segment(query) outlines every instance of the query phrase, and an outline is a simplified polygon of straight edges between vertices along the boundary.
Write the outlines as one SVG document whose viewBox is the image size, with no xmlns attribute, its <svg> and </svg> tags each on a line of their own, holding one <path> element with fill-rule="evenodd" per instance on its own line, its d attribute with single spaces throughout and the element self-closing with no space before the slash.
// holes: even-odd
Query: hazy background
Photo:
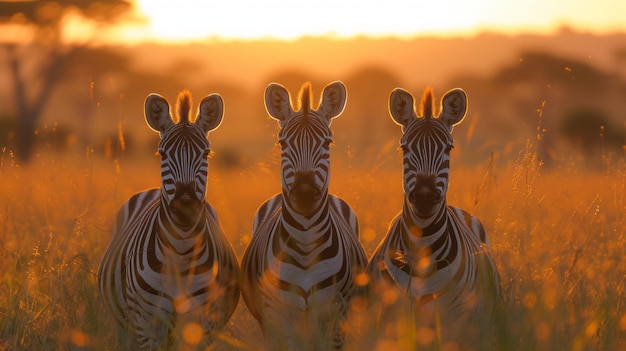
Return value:
<svg viewBox="0 0 626 351">
<path fill-rule="evenodd" d="M 134 193 L 160 184 L 158 135 L 147 128 L 143 115 L 144 99 L 151 92 L 161 93 L 173 104 L 180 89 L 190 89 L 196 104 L 207 94 L 218 92 L 226 101 L 222 126 L 211 134 L 212 150 L 207 199 L 216 207 L 225 233 L 240 257 L 252 237 L 252 217 L 261 203 L 280 190 L 280 156 L 276 141 L 277 123 L 266 116 L 262 92 L 270 81 L 284 84 L 295 97 L 302 82 L 312 81 L 316 103 L 325 84 L 340 79 L 347 85 L 348 101 L 344 114 L 332 122 L 335 144 L 332 149 L 330 191 L 344 198 L 358 213 L 361 243 L 369 256 L 402 206 L 400 131 L 388 115 L 388 97 L 394 87 L 406 88 L 419 98 L 425 86 L 433 86 L 438 100 L 449 88 L 462 87 L 470 97 L 467 119 L 455 129 L 448 203 L 463 208 L 480 218 L 489 235 L 502 284 L 511 350 L 626 350 L 626 239 L 626 139 L 626 2 L 619 0 L 504 0 L 423 0 L 351 1 L 232 0 L 224 1 L 116 0 L 0 1 L 0 268 L 0 350 L 83 349 L 112 350 L 118 341 L 114 321 L 99 300 L 95 275 L 110 238 L 116 211 Z M 354 341 L 347 349 L 370 350 L 411 349 L 459 349 L 438 344 L 434 329 L 387 340 L 378 326 L 378 312 L 364 315 L 366 328 L 350 328 Z M 255 350 L 263 343 L 258 325 L 241 301 L 217 349 Z M 383 329 L 402 328 L 402 318 Z"/>
<path fill-rule="evenodd" d="M 388 95 L 394 87 L 404 87 L 418 97 L 426 86 L 434 86 L 438 100 L 449 88 L 462 87 L 469 96 L 468 118 L 455 132 L 461 162 L 482 163 L 491 155 L 500 156 L 521 149 L 527 139 L 542 136 L 540 155 L 545 164 L 597 158 L 598 153 L 623 155 L 626 139 L 626 24 L 619 19 L 624 6 L 609 0 L 589 6 L 577 1 L 561 7 L 554 4 L 472 1 L 460 8 L 444 3 L 394 1 L 385 6 L 366 3 L 359 7 L 323 1 L 315 5 L 291 5 L 287 2 L 247 3 L 240 1 L 220 6 L 212 2 L 182 2 L 175 6 L 169 3 L 114 0 L 89 3 L 70 1 L 0 1 L 0 144 L 25 163 L 42 150 L 83 153 L 88 148 L 98 155 L 116 158 L 120 155 L 149 157 L 156 147 L 157 137 L 143 122 L 143 101 L 150 92 L 162 93 L 173 105 L 178 91 L 189 88 L 197 101 L 211 92 L 221 93 L 227 110 L 221 127 L 211 135 L 217 163 L 232 168 L 266 161 L 273 147 L 277 124 L 266 116 L 262 93 L 270 81 L 286 85 L 294 96 L 303 82 L 312 81 L 316 97 L 326 83 L 342 79 L 349 91 L 345 113 L 333 124 L 337 148 L 332 156 L 365 166 L 382 161 L 397 144 L 400 132 L 387 113 Z"/>
<path fill-rule="evenodd" d="M 462 87 L 469 96 L 468 119 L 454 132 L 466 159 L 482 160 L 490 152 L 509 148 L 535 136 L 541 110 L 541 126 L 545 130 L 551 160 L 563 160 L 600 146 L 600 125 L 605 126 L 605 146 L 617 151 L 623 146 L 626 115 L 626 34 L 598 36 L 565 29 L 554 35 L 517 35 L 483 34 L 469 38 L 418 38 L 409 40 L 356 38 L 348 40 L 305 38 L 290 42 L 267 41 L 194 44 L 145 44 L 133 46 L 83 47 L 61 71 L 35 125 L 38 132 L 35 149 L 50 148 L 60 152 L 76 150 L 82 152 L 89 144 L 99 153 L 114 153 L 119 149 L 118 130 L 123 132 L 127 153 L 149 156 L 156 147 L 156 135 L 148 129 L 143 116 L 143 101 L 150 92 L 161 93 L 173 104 L 181 89 L 191 89 L 197 104 L 204 95 L 217 91 L 224 97 L 226 110 L 222 126 L 211 135 L 217 157 L 226 153 L 236 162 L 255 162 L 274 146 L 276 123 L 267 117 L 263 103 L 263 92 L 269 82 L 280 82 L 296 96 L 301 83 L 312 81 L 317 100 L 324 84 L 341 79 L 348 88 L 348 102 L 344 114 L 333 123 L 336 144 L 341 150 L 350 146 L 356 158 L 379 150 L 399 138 L 400 130 L 390 119 L 387 108 L 389 94 L 394 87 L 402 87 L 411 91 L 418 99 L 425 86 L 434 86 L 438 100 L 449 88 Z M 16 145 L 16 107 L 14 90 L 8 78 L 0 82 L 0 145 L 13 149 Z M 5 77 L 9 75 L 5 63 L 0 74 Z M 24 76 L 37 79 L 25 69 Z"/>
</svg>

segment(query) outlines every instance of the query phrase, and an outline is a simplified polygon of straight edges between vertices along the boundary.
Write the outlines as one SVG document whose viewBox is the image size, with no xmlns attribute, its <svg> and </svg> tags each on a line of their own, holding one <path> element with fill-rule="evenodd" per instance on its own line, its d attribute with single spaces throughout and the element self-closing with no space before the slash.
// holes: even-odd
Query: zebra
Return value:
<svg viewBox="0 0 626 351">
<path fill-rule="evenodd" d="M 210 344 L 214 331 L 224 326 L 232 315 L 240 297 L 239 278 L 239 266 L 234 250 L 222 231 L 215 209 L 205 200 L 210 148 L 208 133 L 220 126 L 223 114 L 223 100 L 219 94 L 208 95 L 200 102 L 196 119 L 190 119 L 191 95 L 187 90 L 179 94 L 177 103 L 178 123 L 172 118 L 167 100 L 158 94 L 150 94 L 145 101 L 145 117 L 150 128 L 159 133 L 161 138 L 158 149 L 161 159 L 162 188 L 149 189 L 134 195 L 124 204 L 118 213 L 111 242 L 106 250 L 98 272 L 99 292 L 106 307 L 111 311 L 133 348 L 153 350 L 172 347 L 175 342 L 180 343 L 176 336 L 185 325 L 194 325 L 196 331 L 202 330 L 203 343 Z"/>
<path fill-rule="evenodd" d="M 401 127 L 403 134 L 399 144 L 403 155 L 403 183 L 404 197 L 402 210 L 392 221 L 386 235 L 372 254 L 367 269 L 374 294 L 385 294 L 390 287 L 396 287 L 398 292 L 409 300 L 418 321 L 422 322 L 430 318 L 447 318 L 451 321 L 466 320 L 489 320 L 493 316 L 500 293 L 499 275 L 490 252 L 490 244 L 485 230 L 479 219 L 464 210 L 447 205 L 446 199 L 450 162 L 450 153 L 453 148 L 452 129 L 465 118 L 467 107 L 467 97 L 464 91 L 458 88 L 449 91 L 442 97 L 439 116 L 434 115 L 434 98 L 432 88 L 427 88 L 423 94 L 420 110 L 423 117 L 418 117 L 415 111 L 413 96 L 405 90 L 396 87 L 389 96 L 389 108 L 392 119 Z"/>
<path fill-rule="evenodd" d="M 280 130 L 277 136 L 281 151 L 281 177 L 282 191 L 261 205 L 254 216 L 252 238 L 242 257 L 242 295 L 249 310 L 258 321 L 267 339 L 278 343 L 271 348 L 302 349 L 306 346 L 315 349 L 342 349 L 345 337 L 344 324 L 351 300 L 361 292 L 361 285 L 357 284 L 359 275 L 366 277 L 367 258 L 358 238 L 357 217 L 347 202 L 328 192 L 330 164 L 330 146 L 332 142 L 331 121 L 342 113 L 348 92 L 342 82 L 335 81 L 324 88 L 318 109 L 313 109 L 311 84 L 306 82 L 299 93 L 297 110 L 292 109 L 290 93 L 281 84 L 270 83 L 265 92 L 265 104 L 268 114 L 279 122 Z"/>
</svg>

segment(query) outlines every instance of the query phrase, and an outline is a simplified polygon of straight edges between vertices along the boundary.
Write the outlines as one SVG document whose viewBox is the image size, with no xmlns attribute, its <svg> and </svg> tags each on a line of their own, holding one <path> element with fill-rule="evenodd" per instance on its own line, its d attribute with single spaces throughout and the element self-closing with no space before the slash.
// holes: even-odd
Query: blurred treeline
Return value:
<svg viewBox="0 0 626 351">
<path fill-rule="evenodd" d="M 44 149 L 59 152 L 83 152 L 87 148 L 107 157 L 148 157 L 155 151 L 158 136 L 149 130 L 143 119 L 143 102 L 148 93 L 156 92 L 165 96 L 173 106 L 179 90 L 191 89 L 196 104 L 206 94 L 217 92 L 224 97 L 226 110 L 222 126 L 210 136 L 216 150 L 215 161 L 227 167 L 240 167 L 264 159 L 274 146 L 277 124 L 267 117 L 263 104 L 263 90 L 272 80 L 288 87 L 294 99 L 303 81 L 312 81 L 316 100 L 324 85 L 334 80 L 342 80 L 348 88 L 348 103 L 343 115 L 333 123 L 336 144 L 342 154 L 358 165 L 374 166 L 396 147 L 401 132 L 388 116 L 387 100 L 392 88 L 402 87 L 412 92 L 418 100 L 425 85 L 434 85 L 438 101 L 445 91 L 454 87 L 462 87 L 469 95 L 468 117 L 454 132 L 465 163 L 482 163 L 493 153 L 517 152 L 528 138 L 542 138 L 540 156 L 544 163 L 582 161 L 594 166 L 605 157 L 624 156 L 626 140 L 626 71 L 626 46 L 610 46 L 620 38 L 626 43 L 626 35 L 599 37 L 565 31 L 547 39 L 537 36 L 508 37 L 493 34 L 461 39 L 423 39 L 405 40 L 360 38 L 340 41 L 308 38 L 293 42 L 211 42 L 191 45 L 83 46 L 73 49 L 60 65 L 49 66 L 54 70 L 54 81 L 46 87 L 50 96 L 35 123 L 32 154 Z M 0 85 L 0 146 L 14 150 L 18 143 L 15 93 L 5 79 Z M 590 46 L 588 57 L 546 48 L 545 43 L 567 41 L 576 46 L 605 41 L 608 52 L 600 53 Z M 39 89 L 37 82 L 42 72 L 28 72 L 34 64 L 23 62 L 21 75 L 25 82 Z M 44 61 L 48 59 L 33 48 L 17 48 L 23 60 Z M 0 75 L 8 76 L 10 63 L 6 51 L 0 51 Z M 32 155 L 18 155 L 24 162 Z M 333 66 L 333 55 L 337 55 L 337 66 Z M 294 57 L 286 64 L 285 57 Z"/>
</svg>

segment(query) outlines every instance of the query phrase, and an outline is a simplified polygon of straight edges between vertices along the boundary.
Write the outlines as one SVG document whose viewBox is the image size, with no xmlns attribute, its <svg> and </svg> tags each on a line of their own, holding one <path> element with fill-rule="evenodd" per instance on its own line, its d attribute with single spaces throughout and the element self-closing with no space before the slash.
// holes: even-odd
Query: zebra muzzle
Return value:
<svg viewBox="0 0 626 351">
<path fill-rule="evenodd" d="M 425 185 L 418 185 L 409 195 L 409 200 L 412 205 L 415 209 L 418 215 L 423 216 L 427 216 L 432 215 L 435 210 L 437 206 L 442 200 L 442 195 L 440 191 L 435 186 Z"/>
<path fill-rule="evenodd" d="M 322 196 L 321 189 L 315 184 L 313 175 L 312 173 L 303 175 L 296 176 L 296 180 L 290 190 L 289 195 L 290 202 L 298 212 L 303 213 L 311 212 L 317 208 L 318 203 Z"/>
<path fill-rule="evenodd" d="M 177 222 L 181 224 L 188 224 L 196 221 L 202 208 L 202 201 L 197 198 L 195 191 L 195 184 L 177 184 L 176 188 L 176 192 L 171 202 L 169 207 Z"/>
</svg>

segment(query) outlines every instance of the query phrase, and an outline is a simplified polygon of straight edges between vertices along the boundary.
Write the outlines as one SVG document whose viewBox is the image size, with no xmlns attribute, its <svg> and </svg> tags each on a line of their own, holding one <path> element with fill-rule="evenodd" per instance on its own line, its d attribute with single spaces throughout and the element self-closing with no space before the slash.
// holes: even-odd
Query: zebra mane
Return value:
<svg viewBox="0 0 626 351">
<path fill-rule="evenodd" d="M 420 110 L 419 114 L 427 119 L 434 118 L 434 95 L 432 87 L 427 87 L 424 91 L 422 95 L 420 106 Z"/>
<path fill-rule="evenodd" d="M 190 113 L 192 101 L 191 93 L 187 90 L 184 90 L 179 93 L 177 100 L 176 107 L 177 115 L 179 122 L 194 122 L 190 120 Z"/>
<path fill-rule="evenodd" d="M 304 117 L 308 116 L 308 112 L 312 109 L 312 84 L 309 82 L 305 82 L 301 88 L 299 95 L 297 100 L 299 104 L 295 110 L 302 110 Z"/>
</svg>

